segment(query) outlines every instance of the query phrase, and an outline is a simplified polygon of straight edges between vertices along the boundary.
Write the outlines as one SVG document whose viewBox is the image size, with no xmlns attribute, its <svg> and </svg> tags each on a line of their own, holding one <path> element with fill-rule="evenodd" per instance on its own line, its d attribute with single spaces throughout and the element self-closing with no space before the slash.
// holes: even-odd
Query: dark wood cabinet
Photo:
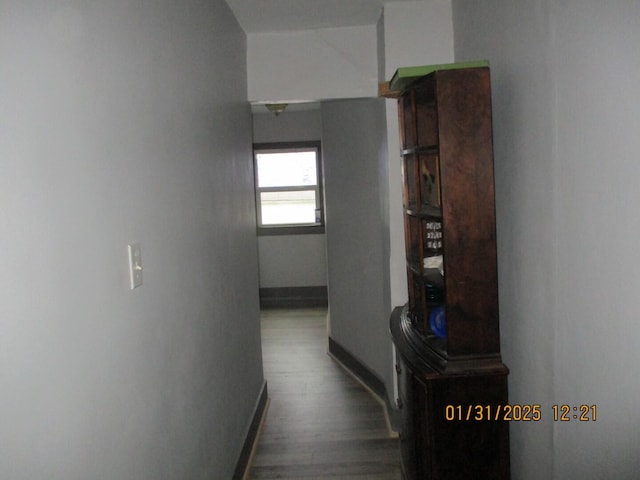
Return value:
<svg viewBox="0 0 640 480">
<path fill-rule="evenodd" d="M 501 409 L 508 404 L 507 385 L 508 370 L 501 361 L 499 330 L 490 75 L 488 65 L 481 63 L 472 65 L 444 65 L 424 68 L 427 73 L 418 76 L 414 68 L 406 78 L 399 69 L 390 85 L 402 85 L 398 98 L 401 147 L 408 303 L 394 310 L 389 324 L 396 347 L 403 473 L 406 479 L 509 479 L 509 428 Z"/>
</svg>

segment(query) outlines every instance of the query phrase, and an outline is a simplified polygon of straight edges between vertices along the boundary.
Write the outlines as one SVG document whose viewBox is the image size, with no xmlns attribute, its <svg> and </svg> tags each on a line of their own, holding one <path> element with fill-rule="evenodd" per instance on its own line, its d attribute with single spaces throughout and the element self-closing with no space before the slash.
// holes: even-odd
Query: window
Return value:
<svg viewBox="0 0 640 480">
<path fill-rule="evenodd" d="M 254 145 L 257 217 L 259 234 L 308 233 L 316 233 L 323 229 L 322 198 L 320 158 L 320 144 L 317 142 L 274 144 L 264 144 Z"/>
</svg>

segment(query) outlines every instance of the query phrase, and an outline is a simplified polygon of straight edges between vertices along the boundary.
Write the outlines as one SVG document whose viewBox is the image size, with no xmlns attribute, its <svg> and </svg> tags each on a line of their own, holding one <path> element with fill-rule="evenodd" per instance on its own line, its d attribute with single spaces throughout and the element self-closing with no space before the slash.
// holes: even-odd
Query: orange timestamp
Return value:
<svg viewBox="0 0 640 480">
<path fill-rule="evenodd" d="M 455 421 L 530 421 L 534 422 L 541 421 L 543 417 L 541 404 L 517 404 L 493 405 L 489 404 L 451 405 L 445 405 L 444 414 L 445 420 L 450 422 Z M 565 405 L 552 405 L 552 421 L 597 421 L 597 405 L 584 405 L 575 406 Z"/>
</svg>

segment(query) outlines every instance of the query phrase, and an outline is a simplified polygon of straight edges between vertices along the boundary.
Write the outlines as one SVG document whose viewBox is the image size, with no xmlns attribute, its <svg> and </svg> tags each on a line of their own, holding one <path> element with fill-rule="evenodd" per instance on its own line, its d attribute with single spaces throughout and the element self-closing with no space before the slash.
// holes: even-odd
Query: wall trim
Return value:
<svg viewBox="0 0 640 480">
<path fill-rule="evenodd" d="M 328 295 L 326 286 L 310 286 L 308 287 L 284 287 L 260 288 L 259 292 L 260 296 L 260 308 L 279 308 L 302 307 L 326 307 L 328 304 Z"/>
<path fill-rule="evenodd" d="M 280 226 L 274 227 L 262 226 L 256 227 L 258 236 L 306 235 L 309 234 L 320 235 L 325 233 L 325 225 L 304 225 L 302 226 L 290 226 L 286 227 Z"/>
<path fill-rule="evenodd" d="M 397 413 L 392 405 L 384 382 L 373 372 L 330 336 L 328 338 L 328 354 L 357 381 L 380 403 L 383 408 L 388 431 L 391 437 L 397 437 L 398 425 Z"/>
<path fill-rule="evenodd" d="M 264 380 L 261 391 L 254 409 L 251 421 L 249 427 L 233 476 L 233 480 L 242 480 L 248 477 L 251 465 L 268 409 L 269 401 L 268 395 L 267 382 Z"/>
</svg>

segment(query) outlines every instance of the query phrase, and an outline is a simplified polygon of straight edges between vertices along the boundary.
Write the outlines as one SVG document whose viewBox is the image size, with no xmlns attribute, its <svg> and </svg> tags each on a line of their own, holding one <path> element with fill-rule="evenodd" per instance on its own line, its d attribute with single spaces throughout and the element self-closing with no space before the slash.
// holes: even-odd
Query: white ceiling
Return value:
<svg viewBox="0 0 640 480">
<path fill-rule="evenodd" d="M 361 25 L 371 25 L 376 23 L 380 15 L 384 3 L 414 0 L 226 0 L 246 33 L 256 33 L 311 30 L 321 28 L 341 27 Z"/>
</svg>

